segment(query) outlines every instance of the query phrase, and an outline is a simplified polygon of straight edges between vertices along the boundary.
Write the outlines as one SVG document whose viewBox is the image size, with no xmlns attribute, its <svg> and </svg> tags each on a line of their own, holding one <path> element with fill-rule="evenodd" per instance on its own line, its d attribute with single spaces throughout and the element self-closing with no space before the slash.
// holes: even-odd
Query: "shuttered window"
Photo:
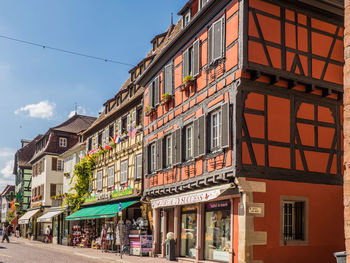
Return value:
<svg viewBox="0 0 350 263">
<path fill-rule="evenodd" d="M 231 128 L 230 121 L 230 107 L 228 102 L 224 104 L 223 104 L 221 108 L 222 115 L 222 119 L 221 124 L 222 122 L 221 133 L 221 147 L 224 148 L 228 148 L 230 145 L 230 126 Z"/>
<path fill-rule="evenodd" d="M 124 160 L 126 161 L 122 161 L 120 165 L 120 183 L 123 184 L 127 183 L 128 181 L 128 160 Z"/>
<path fill-rule="evenodd" d="M 140 154 L 135 156 L 135 179 L 142 179 L 142 155 Z"/>
<path fill-rule="evenodd" d="M 118 122 L 118 135 L 119 137 L 122 133 L 122 122 L 121 118 Z"/>
<path fill-rule="evenodd" d="M 192 76 L 194 77 L 198 75 L 200 70 L 200 43 L 198 38 L 188 49 L 183 52 L 183 78 L 187 76 Z"/>
<path fill-rule="evenodd" d="M 58 160 L 57 163 L 57 170 L 59 171 L 63 171 L 63 167 L 64 169 L 63 165 L 63 161 L 62 160 Z"/>
<path fill-rule="evenodd" d="M 193 57 L 192 68 L 193 76 L 197 76 L 199 74 L 200 68 L 200 43 L 198 38 L 193 44 Z"/>
<path fill-rule="evenodd" d="M 102 191 L 103 187 L 103 170 L 99 170 L 98 172 L 97 170 L 96 185 L 97 191 Z"/>
<path fill-rule="evenodd" d="M 115 136 L 115 124 L 114 123 L 110 125 L 109 128 L 109 141 L 113 139 Z"/>
<path fill-rule="evenodd" d="M 173 161 L 174 165 L 177 165 L 181 163 L 182 161 L 182 131 L 180 128 L 176 130 L 175 131 L 173 134 L 173 139 L 172 141 L 174 145 L 173 157 Z"/>
<path fill-rule="evenodd" d="M 172 154 L 173 145 L 172 140 L 173 136 L 171 135 L 167 135 L 165 139 L 165 163 L 166 167 L 170 167 L 172 164 L 173 163 L 172 160 L 173 152 Z"/>
<path fill-rule="evenodd" d="M 150 160 L 149 155 L 149 146 L 145 146 L 144 148 L 143 155 L 144 161 L 143 159 L 144 163 L 144 175 L 146 176 L 149 172 L 149 158 Z"/>
<path fill-rule="evenodd" d="M 208 58 L 209 64 L 210 64 L 223 57 L 223 52 L 224 32 L 224 17 L 222 17 L 222 18 L 215 22 L 208 30 Z"/>
<path fill-rule="evenodd" d="M 157 160 L 156 152 L 156 143 L 152 143 L 150 146 L 150 172 L 154 172 L 156 169 L 156 158 Z"/>
<path fill-rule="evenodd" d="M 56 157 L 52 157 L 52 165 L 51 170 L 56 171 L 57 171 L 57 158 Z"/>
<path fill-rule="evenodd" d="M 137 123 L 136 110 L 133 110 L 132 113 L 132 127 L 136 127 Z"/>
<path fill-rule="evenodd" d="M 98 146 L 96 147 L 102 146 L 103 133 L 101 132 L 99 132 L 98 137 Z"/>
<path fill-rule="evenodd" d="M 193 158 L 193 125 L 189 125 L 185 127 L 185 159 L 188 160 L 192 158 Z"/>
<path fill-rule="evenodd" d="M 189 72 L 190 71 L 189 66 L 189 51 L 188 49 L 183 52 L 183 78 L 184 78 L 189 75 L 190 75 Z"/>
<path fill-rule="evenodd" d="M 56 195 L 56 184 L 50 184 L 50 197 L 52 197 Z"/>
<path fill-rule="evenodd" d="M 211 125 L 210 130 L 211 138 L 210 142 L 211 142 L 210 148 L 211 146 L 211 150 L 214 150 L 219 148 L 221 143 L 220 136 L 221 138 L 221 111 L 219 110 L 212 113 L 211 114 Z"/>
<path fill-rule="evenodd" d="M 168 94 L 172 95 L 173 93 L 173 65 L 171 64 L 169 65 L 167 65 L 164 70 L 164 94 Z"/>
<path fill-rule="evenodd" d="M 156 77 L 154 81 L 154 86 L 153 84 L 154 90 L 154 106 L 158 105 L 160 101 L 160 81 L 159 77 Z"/>
<path fill-rule="evenodd" d="M 148 92 L 149 100 L 149 106 L 153 107 L 154 105 L 154 82 L 150 82 L 152 83 L 149 85 L 149 94 Z"/>
<path fill-rule="evenodd" d="M 107 187 L 110 188 L 114 186 L 115 180 L 115 172 L 114 165 L 109 167 L 108 168 L 108 172 L 107 183 Z"/>
<path fill-rule="evenodd" d="M 163 150 L 162 152 L 163 146 L 163 140 L 161 139 L 159 139 L 156 144 L 157 146 L 157 154 L 156 163 L 157 167 L 156 167 L 157 169 L 155 170 L 159 171 L 162 170 L 163 166 Z"/>
</svg>

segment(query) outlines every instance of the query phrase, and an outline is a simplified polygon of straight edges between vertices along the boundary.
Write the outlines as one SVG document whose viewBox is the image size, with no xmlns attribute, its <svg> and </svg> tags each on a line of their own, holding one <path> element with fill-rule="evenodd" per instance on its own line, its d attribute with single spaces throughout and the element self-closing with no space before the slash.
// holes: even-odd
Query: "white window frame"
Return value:
<svg viewBox="0 0 350 263">
<path fill-rule="evenodd" d="M 203 8 L 210 0 L 199 0 L 199 10 Z"/>
<path fill-rule="evenodd" d="M 152 172 L 156 171 L 156 160 L 157 156 L 155 155 L 157 155 L 156 150 L 156 143 L 152 143 L 150 146 L 150 171 Z"/>
<path fill-rule="evenodd" d="M 98 191 L 102 191 L 103 189 L 103 170 L 98 170 L 96 176 L 96 190 Z"/>
<path fill-rule="evenodd" d="M 120 162 L 120 184 L 124 184 L 128 182 L 128 160 L 125 160 Z"/>
<path fill-rule="evenodd" d="M 221 128 L 222 120 L 222 115 L 221 110 L 216 110 L 210 114 L 210 146 L 212 151 L 221 147 L 221 132 L 222 126 Z M 216 124 L 214 126 L 214 120 L 216 120 Z M 215 131 L 215 136 L 214 134 Z"/>
<path fill-rule="evenodd" d="M 64 171 L 64 161 L 62 160 L 57 160 L 57 171 Z"/>
<path fill-rule="evenodd" d="M 165 137 L 165 141 L 166 147 L 165 146 L 166 152 L 166 159 L 165 157 L 166 163 L 166 167 L 170 167 L 173 163 L 172 158 L 172 150 L 173 144 L 172 139 L 172 135 L 172 134 Z"/>
<path fill-rule="evenodd" d="M 114 165 L 107 167 L 107 175 L 108 173 L 107 180 L 107 187 L 110 188 L 114 186 L 115 184 L 115 169 Z"/>
<path fill-rule="evenodd" d="M 185 159 L 188 160 L 192 159 L 193 157 L 193 126 L 192 124 L 185 127 Z"/>
<path fill-rule="evenodd" d="M 190 9 L 185 13 L 187 14 L 183 15 L 183 27 L 186 27 L 191 21 L 191 11 Z"/>
<path fill-rule="evenodd" d="M 67 138 L 63 137 L 59 137 L 59 147 L 67 147 Z"/>
</svg>

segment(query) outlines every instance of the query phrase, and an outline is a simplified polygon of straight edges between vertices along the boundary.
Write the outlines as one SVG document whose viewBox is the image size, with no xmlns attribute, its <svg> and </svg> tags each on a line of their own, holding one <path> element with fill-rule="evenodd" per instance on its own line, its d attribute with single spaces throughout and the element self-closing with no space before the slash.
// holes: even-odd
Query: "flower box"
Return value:
<svg viewBox="0 0 350 263">
<path fill-rule="evenodd" d="M 172 95 L 171 95 L 168 93 L 164 94 L 162 96 L 161 104 L 164 105 L 168 103 L 172 100 Z"/>
<path fill-rule="evenodd" d="M 140 125 L 138 125 L 134 128 L 138 131 L 142 130 L 143 126 L 141 123 Z"/>
<path fill-rule="evenodd" d="M 128 135 L 127 133 L 123 133 L 120 137 L 120 139 L 121 141 L 127 139 Z"/>
<path fill-rule="evenodd" d="M 155 112 L 155 108 L 150 106 L 148 106 L 145 111 L 146 116 L 149 116 Z"/>
<path fill-rule="evenodd" d="M 193 76 L 189 76 L 191 75 L 184 77 L 183 81 L 183 85 L 181 86 L 181 90 L 183 91 L 187 90 L 194 85 L 194 80 Z"/>
</svg>

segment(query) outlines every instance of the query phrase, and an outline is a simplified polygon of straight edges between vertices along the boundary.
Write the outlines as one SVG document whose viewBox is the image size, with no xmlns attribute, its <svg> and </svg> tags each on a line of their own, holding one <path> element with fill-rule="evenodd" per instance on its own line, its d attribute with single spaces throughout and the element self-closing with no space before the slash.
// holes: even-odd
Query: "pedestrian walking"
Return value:
<svg viewBox="0 0 350 263">
<path fill-rule="evenodd" d="M 50 225 L 48 225 L 45 232 L 46 237 L 45 238 L 45 243 L 49 243 L 50 241 L 51 230 Z"/>
<path fill-rule="evenodd" d="M 16 227 L 16 237 L 19 238 L 20 236 L 20 227 L 18 224 Z"/>
<path fill-rule="evenodd" d="M 3 243 L 5 239 L 8 243 L 10 242 L 9 239 L 9 235 L 11 230 L 11 226 L 9 224 L 6 228 L 5 226 L 4 235 L 3 233 L 2 243 Z"/>
</svg>

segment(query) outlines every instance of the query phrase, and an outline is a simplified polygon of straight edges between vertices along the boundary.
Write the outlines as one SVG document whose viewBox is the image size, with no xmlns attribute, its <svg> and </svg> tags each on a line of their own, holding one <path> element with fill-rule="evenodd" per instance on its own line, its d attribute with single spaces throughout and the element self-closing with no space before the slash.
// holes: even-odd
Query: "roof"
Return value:
<svg viewBox="0 0 350 263">
<path fill-rule="evenodd" d="M 68 154 L 73 152 L 77 149 L 83 146 L 85 146 L 86 142 L 79 142 L 72 147 L 60 155 L 62 157 L 68 155 Z"/>
<path fill-rule="evenodd" d="M 15 190 L 15 186 L 13 185 L 7 185 L 4 189 L 1 194 L 1 196 L 6 195 L 8 192 L 13 191 Z"/>
<path fill-rule="evenodd" d="M 70 118 L 66 121 L 55 127 L 51 128 L 52 130 L 73 133 L 79 133 L 85 130 L 93 124 L 93 122 L 97 119 L 94 117 L 86 116 L 82 115 L 78 115 L 76 114 Z"/>
<path fill-rule="evenodd" d="M 194 0 L 189 0 L 177 14 L 179 15 L 183 15 L 183 14 L 191 5 Z"/>
<path fill-rule="evenodd" d="M 35 145 L 43 136 L 44 135 L 39 135 L 36 137 L 25 146 L 21 148 L 18 150 L 17 151 L 15 155 L 15 163 L 14 167 L 13 174 L 17 174 L 17 165 L 22 168 L 31 168 L 31 164 L 29 162 L 34 154 L 35 152 Z"/>
</svg>

